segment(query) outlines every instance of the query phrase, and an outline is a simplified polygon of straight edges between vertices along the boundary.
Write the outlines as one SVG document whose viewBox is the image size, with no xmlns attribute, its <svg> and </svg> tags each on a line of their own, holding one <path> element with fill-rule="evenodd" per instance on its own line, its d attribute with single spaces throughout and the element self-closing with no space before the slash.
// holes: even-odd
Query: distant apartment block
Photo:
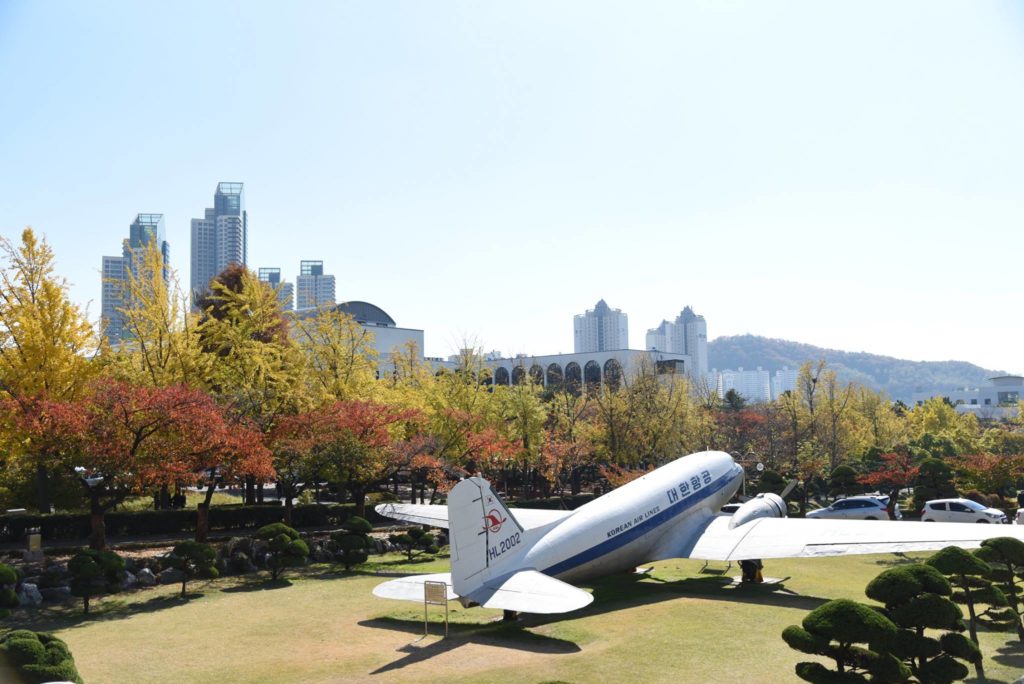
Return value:
<svg viewBox="0 0 1024 684">
<path fill-rule="evenodd" d="M 706 322 L 703 316 L 695 314 L 691 306 L 686 306 L 673 323 L 665 320 L 656 328 L 646 331 L 646 350 L 689 355 L 693 360 L 691 370 L 693 378 L 704 378 L 708 373 L 707 336 Z"/>
<path fill-rule="evenodd" d="M 275 290 L 283 310 L 288 311 L 294 310 L 294 287 L 292 283 L 281 280 L 281 268 L 270 268 L 260 267 L 258 273 L 258 277 L 260 281 L 268 283 L 271 288 Z"/>
<path fill-rule="evenodd" d="M 602 352 L 628 349 L 628 316 L 619 309 L 611 309 L 603 299 L 598 302 L 593 310 L 574 316 L 574 353 Z"/>
<path fill-rule="evenodd" d="M 750 403 L 765 403 L 771 401 L 770 372 L 759 367 L 754 370 L 747 370 L 740 367 L 735 370 L 724 370 L 717 372 L 717 384 L 719 395 L 722 399 L 731 390 L 735 391 Z"/>
<path fill-rule="evenodd" d="M 296 280 L 296 309 L 300 310 L 335 305 L 335 277 L 331 275 L 325 275 L 323 271 L 323 261 L 304 260 L 300 262 L 300 273 Z"/>
<path fill-rule="evenodd" d="M 206 208 L 204 217 L 191 219 L 191 259 L 190 286 L 193 304 L 209 290 L 210 281 L 229 265 L 234 264 L 245 266 L 247 262 L 247 213 L 245 209 L 243 182 L 220 182 L 214 196 L 214 208 Z"/>
<path fill-rule="evenodd" d="M 797 379 L 799 375 L 799 370 L 789 368 L 785 366 L 775 371 L 772 380 L 772 398 L 777 399 L 786 392 L 794 392 L 796 388 Z"/>
<path fill-rule="evenodd" d="M 162 257 L 162 273 L 165 284 L 169 283 L 169 245 L 165 238 L 164 218 L 162 214 L 147 214 L 137 214 L 129 229 L 129 237 L 122 242 L 122 256 L 102 256 L 101 321 L 102 334 L 112 344 L 119 344 L 130 336 L 125 327 L 123 310 L 132 303 L 128 301 L 127 286 L 130 276 L 138 277 L 144 251 L 151 242 L 156 245 Z"/>
</svg>

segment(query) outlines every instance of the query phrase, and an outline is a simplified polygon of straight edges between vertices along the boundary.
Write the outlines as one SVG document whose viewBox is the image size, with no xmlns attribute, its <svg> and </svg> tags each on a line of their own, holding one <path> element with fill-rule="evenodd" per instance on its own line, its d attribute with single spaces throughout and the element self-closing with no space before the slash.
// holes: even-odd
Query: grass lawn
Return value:
<svg viewBox="0 0 1024 684">
<path fill-rule="evenodd" d="M 689 561 L 658 562 L 650 575 L 621 575 L 593 584 L 595 600 L 587 609 L 563 616 L 528 616 L 517 626 L 500 623 L 500 612 L 451 605 L 451 637 L 439 638 L 441 609 L 432 608 L 432 637 L 422 638 L 422 605 L 377 599 L 370 590 L 386 578 L 367 573 L 346 574 L 328 566 L 314 566 L 289 574 L 284 582 L 233 578 L 195 583 L 188 598 L 178 598 L 176 585 L 101 598 L 89 620 L 65 608 L 17 612 L 6 626 L 53 631 L 67 641 L 87 684 L 114 682 L 280 682 L 540 682 L 553 679 L 571 682 L 797 682 L 792 666 L 804 656 L 788 648 L 780 638 L 781 631 L 827 599 L 841 597 L 864 600 L 863 586 L 882 570 L 904 560 L 888 555 L 768 562 L 766 575 L 789 578 L 780 586 L 730 587 L 726 576 L 699 574 L 701 563 Z M 989 682 L 1012 682 L 1024 672 L 1024 650 L 1008 644 L 1010 634 L 982 633 Z M 444 571 L 447 562 L 412 563 L 393 556 L 368 567 L 383 570 Z"/>
</svg>

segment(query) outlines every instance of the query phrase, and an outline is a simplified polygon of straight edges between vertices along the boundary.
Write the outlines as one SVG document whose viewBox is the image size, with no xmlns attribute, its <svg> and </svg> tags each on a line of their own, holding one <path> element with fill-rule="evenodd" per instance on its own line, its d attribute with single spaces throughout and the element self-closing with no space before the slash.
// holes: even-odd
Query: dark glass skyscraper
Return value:
<svg viewBox="0 0 1024 684">
<path fill-rule="evenodd" d="M 128 338 L 131 334 L 125 327 L 125 319 L 122 311 L 131 304 L 127 299 L 126 286 L 130 275 L 138 276 L 140 267 L 143 262 L 143 251 L 150 242 L 156 245 L 162 256 L 162 273 L 165 284 L 169 284 L 169 243 L 166 241 L 163 214 L 138 214 L 129 227 L 129 237 L 122 242 L 122 257 L 103 256 L 102 264 L 101 325 L 103 334 L 112 344 L 116 344 Z"/>
<path fill-rule="evenodd" d="M 190 285 L 193 303 L 208 290 L 210 281 L 230 264 L 247 265 L 247 213 L 245 209 L 243 183 L 233 182 L 220 182 L 217 187 L 214 198 L 214 208 L 206 208 L 204 217 L 191 220 L 191 262 Z"/>
</svg>

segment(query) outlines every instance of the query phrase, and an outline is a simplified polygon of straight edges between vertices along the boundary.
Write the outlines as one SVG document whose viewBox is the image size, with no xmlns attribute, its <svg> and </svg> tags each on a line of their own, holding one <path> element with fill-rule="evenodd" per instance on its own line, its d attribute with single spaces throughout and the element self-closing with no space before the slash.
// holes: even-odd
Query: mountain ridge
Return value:
<svg viewBox="0 0 1024 684">
<path fill-rule="evenodd" d="M 975 387 L 985 384 L 990 377 L 1006 373 L 987 369 L 965 361 L 913 361 L 865 352 L 852 352 L 825 348 L 798 342 L 746 334 L 718 337 L 708 343 L 709 366 L 721 370 L 742 368 L 749 370 L 759 367 L 772 373 L 784 367 L 798 369 L 804 362 L 824 359 L 830 368 L 835 370 L 840 380 L 846 382 L 857 382 L 876 390 L 886 391 L 892 398 L 910 403 L 914 392 L 934 392 L 938 394 L 960 387 Z"/>
</svg>

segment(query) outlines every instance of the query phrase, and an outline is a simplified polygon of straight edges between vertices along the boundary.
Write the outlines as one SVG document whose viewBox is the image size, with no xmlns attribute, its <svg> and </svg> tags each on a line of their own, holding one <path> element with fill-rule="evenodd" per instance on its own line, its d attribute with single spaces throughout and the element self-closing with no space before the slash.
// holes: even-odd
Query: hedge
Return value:
<svg viewBox="0 0 1024 684">
<path fill-rule="evenodd" d="M 0 515 L 0 542 L 23 542 L 29 529 L 38 527 L 44 540 L 71 540 L 88 538 L 90 531 L 90 515 L 85 513 L 58 513 L 54 514 L 28 514 Z M 106 533 L 110 537 L 155 534 L 175 534 L 195 531 L 197 513 L 194 508 L 150 511 L 116 511 L 105 514 Z M 283 520 L 284 507 L 280 505 L 233 505 L 211 506 L 209 518 L 211 531 L 255 529 Z M 338 526 L 355 513 L 355 504 L 303 504 L 294 506 L 292 514 L 293 527 L 311 527 Z M 375 523 L 383 520 L 368 506 L 365 517 Z"/>
</svg>

